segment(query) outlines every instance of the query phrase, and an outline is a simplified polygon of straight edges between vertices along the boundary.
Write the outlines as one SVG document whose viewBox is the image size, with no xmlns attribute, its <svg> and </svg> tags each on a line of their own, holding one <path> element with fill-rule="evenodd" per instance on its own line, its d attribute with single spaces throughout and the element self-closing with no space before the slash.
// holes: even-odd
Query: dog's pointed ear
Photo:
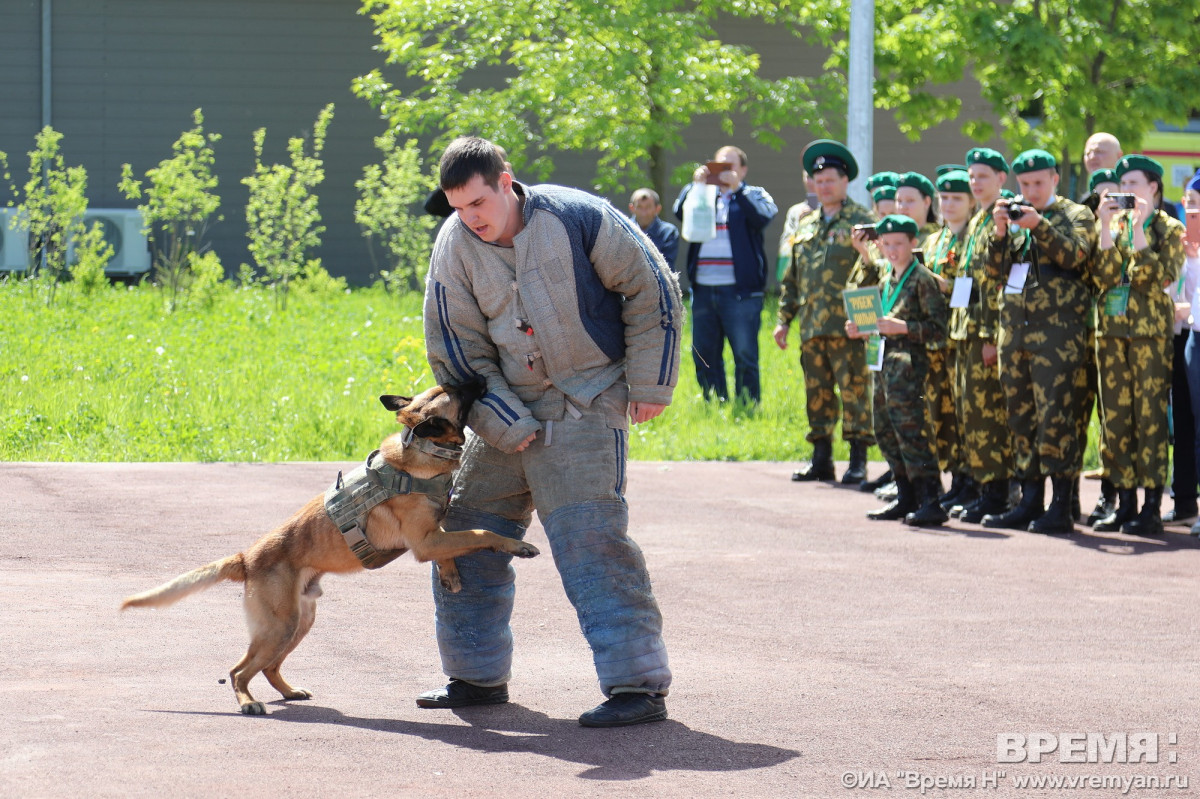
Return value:
<svg viewBox="0 0 1200 799">
<path fill-rule="evenodd" d="M 449 424 L 443 419 L 436 417 L 425 420 L 417 425 L 413 430 L 413 434 L 419 438 L 429 438 L 438 436 L 449 432 Z"/>
<path fill-rule="evenodd" d="M 379 398 L 384 407 L 389 411 L 396 412 L 407 406 L 412 402 L 412 398 L 403 396 L 393 395 L 381 395 Z"/>
</svg>

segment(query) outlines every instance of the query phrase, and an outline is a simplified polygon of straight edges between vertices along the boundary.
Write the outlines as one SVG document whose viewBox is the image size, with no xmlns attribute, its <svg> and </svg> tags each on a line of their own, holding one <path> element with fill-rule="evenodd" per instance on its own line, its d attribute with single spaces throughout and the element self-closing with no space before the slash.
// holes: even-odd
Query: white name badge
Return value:
<svg viewBox="0 0 1200 799">
<path fill-rule="evenodd" d="M 880 371 L 882 367 L 885 344 L 885 340 L 880 334 L 873 334 L 867 340 L 865 350 L 865 354 L 868 370 L 873 371 Z"/>
<path fill-rule="evenodd" d="M 1020 263 L 1013 263 L 1010 270 L 1008 280 L 1005 286 L 1005 294 L 1018 294 L 1023 292 L 1030 267 L 1030 263 L 1026 262 Z"/>
<path fill-rule="evenodd" d="M 966 308 L 969 306 L 972 287 L 973 283 L 973 278 L 966 276 L 960 276 L 955 278 L 949 305 L 952 308 Z"/>
</svg>

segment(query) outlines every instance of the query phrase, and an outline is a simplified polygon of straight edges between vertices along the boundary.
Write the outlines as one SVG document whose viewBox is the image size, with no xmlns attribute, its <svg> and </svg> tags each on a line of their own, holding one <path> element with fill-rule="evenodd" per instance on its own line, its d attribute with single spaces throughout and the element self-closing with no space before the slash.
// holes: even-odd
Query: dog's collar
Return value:
<svg viewBox="0 0 1200 799">
<path fill-rule="evenodd" d="M 413 428 L 405 427 L 402 436 L 402 444 L 406 447 L 413 446 L 419 451 L 445 460 L 458 461 L 462 459 L 462 448 L 458 445 L 449 445 L 439 444 L 428 439 L 416 436 Z"/>
</svg>

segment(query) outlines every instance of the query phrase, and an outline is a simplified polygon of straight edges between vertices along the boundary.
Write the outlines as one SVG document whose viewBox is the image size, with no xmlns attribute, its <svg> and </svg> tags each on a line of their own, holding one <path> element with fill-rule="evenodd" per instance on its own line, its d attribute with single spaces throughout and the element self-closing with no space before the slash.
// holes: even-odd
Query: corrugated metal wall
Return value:
<svg viewBox="0 0 1200 799">
<path fill-rule="evenodd" d="M 139 176 L 170 154 L 170 145 L 191 123 L 192 109 L 203 107 L 207 129 L 223 135 L 215 150 L 225 220 L 213 229 L 214 247 L 231 273 L 250 258 L 246 249 L 244 210 L 247 193 L 239 181 L 253 169 L 252 130 L 267 127 L 267 160 L 285 160 L 286 139 L 310 128 L 320 108 L 330 101 L 337 105 L 326 148 L 326 180 L 319 192 L 326 233 L 320 254 L 330 271 L 364 284 L 373 267 L 353 219 L 354 185 L 364 165 L 376 159 L 372 140 L 384 127 L 371 108 L 350 93 L 350 80 L 379 65 L 369 19 L 357 15 L 358 2 L 346 0 L 53 0 L 53 126 L 64 134 L 63 152 L 69 164 L 83 164 L 89 172 L 89 203 L 94 207 L 130 207 L 116 189 L 122 163 L 131 163 Z M 41 124 L 41 0 L 6 0 L 0 7 L 0 150 L 8 151 L 18 184 L 22 182 L 34 136 Z M 734 142 L 748 151 L 751 167 L 748 180 L 768 188 L 782 209 L 804 198 L 798 154 L 805 143 L 826 131 L 783 131 L 788 144 L 781 153 L 753 143 L 745 126 L 730 140 L 711 119 L 697 119 L 670 165 L 705 160 L 721 145 Z M 920 144 L 911 144 L 897 132 L 889 114 L 876 115 L 876 168 L 915 169 L 931 173 L 936 164 L 958 159 L 971 144 L 950 124 L 928 132 Z M 727 41 L 752 45 L 761 53 L 766 75 L 815 74 L 825 56 L 820 50 L 805 47 L 786 32 L 729 19 L 721 28 Z M 579 153 L 560 156 L 552 181 L 587 188 L 592 181 L 595 158 Z M 783 215 L 767 232 L 768 241 L 777 240 Z M 974 92 L 965 103 L 972 111 L 982 104 Z M 627 204 L 627 193 L 610 197 L 622 210 Z"/>
</svg>

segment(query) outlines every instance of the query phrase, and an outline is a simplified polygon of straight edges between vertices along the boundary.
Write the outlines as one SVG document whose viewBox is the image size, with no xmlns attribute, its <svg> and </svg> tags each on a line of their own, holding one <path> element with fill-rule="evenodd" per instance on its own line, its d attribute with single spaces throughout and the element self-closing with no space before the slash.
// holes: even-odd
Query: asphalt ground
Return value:
<svg viewBox="0 0 1200 799">
<path fill-rule="evenodd" d="M 865 519 L 874 497 L 830 484 L 792 484 L 788 463 L 631 463 L 629 496 L 633 535 L 645 551 L 664 619 L 675 678 L 667 722 L 612 730 L 581 729 L 575 717 L 601 700 L 589 656 L 537 525 L 529 535 L 546 555 L 517 563 L 516 662 L 508 705 L 450 711 L 418 709 L 414 695 L 440 684 L 427 567 L 406 557 L 377 572 L 325 577 L 314 630 L 285 664 L 285 676 L 315 693 L 308 702 L 283 702 L 260 676 L 251 687 L 269 705 L 266 717 L 242 717 L 225 678 L 247 643 L 238 584 L 222 584 L 162 611 L 117 611 L 121 598 L 248 546 L 353 464 L 0 464 L 0 797 L 418 796 L 422 797 L 631 796 L 663 797 L 1034 796 L 1185 796 L 1200 793 L 1200 702 L 1197 689 L 1198 543 L 1182 525 L 1156 541 L 1087 530 L 1062 538 L 954 524 L 926 531 Z M 1035 789 L 1018 780 L 1083 780 L 1074 787 Z M 1094 504 L 1098 484 L 1084 482 L 1084 507 Z"/>
</svg>

